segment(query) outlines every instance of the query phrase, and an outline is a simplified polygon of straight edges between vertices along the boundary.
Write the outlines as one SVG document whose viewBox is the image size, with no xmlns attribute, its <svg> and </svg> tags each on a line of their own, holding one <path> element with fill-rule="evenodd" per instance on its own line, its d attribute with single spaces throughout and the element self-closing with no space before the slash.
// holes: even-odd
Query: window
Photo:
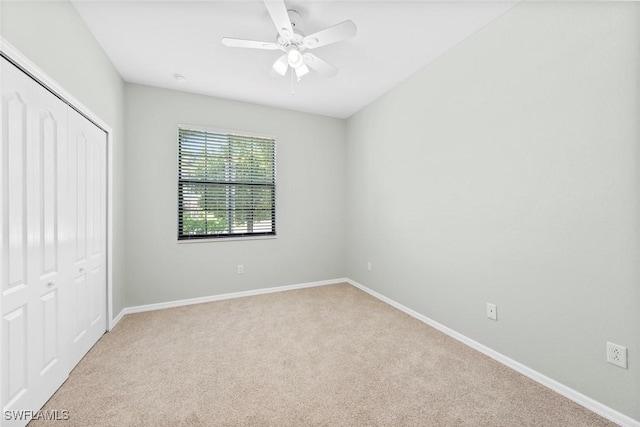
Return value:
<svg viewBox="0 0 640 427">
<path fill-rule="evenodd" d="M 178 240 L 275 235 L 275 142 L 274 138 L 251 136 L 190 128 L 179 126 L 178 134 Z"/>
</svg>

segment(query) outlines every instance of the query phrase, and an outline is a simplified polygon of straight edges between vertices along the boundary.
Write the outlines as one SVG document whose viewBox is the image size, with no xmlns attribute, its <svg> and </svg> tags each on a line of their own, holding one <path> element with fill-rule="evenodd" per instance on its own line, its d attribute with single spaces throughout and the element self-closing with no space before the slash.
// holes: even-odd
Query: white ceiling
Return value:
<svg viewBox="0 0 640 427">
<path fill-rule="evenodd" d="M 307 35 L 350 18 L 358 26 L 358 33 L 355 38 L 313 50 L 315 54 L 340 69 L 338 76 L 325 78 L 312 72 L 295 84 L 295 94 L 291 95 L 291 78 L 271 75 L 271 65 L 282 52 L 224 47 L 221 43 L 223 36 L 275 42 L 276 30 L 262 1 L 89 1 L 75 0 L 74 5 L 125 81 L 341 118 L 347 118 L 514 6 L 515 2 L 344 1 L 310 0 L 286 0 L 287 8 L 298 10 L 302 16 L 297 28 Z M 187 78 L 182 84 L 174 79 L 175 72 Z"/>
</svg>

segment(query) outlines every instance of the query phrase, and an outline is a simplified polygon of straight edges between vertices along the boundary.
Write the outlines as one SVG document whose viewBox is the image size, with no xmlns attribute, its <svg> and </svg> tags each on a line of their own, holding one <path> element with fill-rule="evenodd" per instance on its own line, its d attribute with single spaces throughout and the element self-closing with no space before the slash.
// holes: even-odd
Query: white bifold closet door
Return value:
<svg viewBox="0 0 640 427">
<path fill-rule="evenodd" d="M 2 58 L 1 70 L 2 134 L 2 147 L 0 151 L 0 235 L 2 243 L 0 261 L 0 307 L 2 318 L 0 333 L 0 394 L 3 412 L 2 425 L 24 425 L 28 419 L 8 420 L 6 411 L 13 411 L 14 417 L 23 418 L 15 411 L 37 411 L 64 381 L 74 366 L 106 330 L 106 134 L 27 75 Z"/>
<path fill-rule="evenodd" d="M 71 273 L 70 287 L 72 310 L 70 314 L 72 341 L 70 351 L 70 365 L 74 367 L 104 333 L 107 327 L 106 306 L 106 134 L 74 110 L 69 109 L 68 126 L 68 164 L 65 172 L 67 200 L 66 207 L 70 210 L 64 214 L 69 228 L 69 241 Z"/>
</svg>

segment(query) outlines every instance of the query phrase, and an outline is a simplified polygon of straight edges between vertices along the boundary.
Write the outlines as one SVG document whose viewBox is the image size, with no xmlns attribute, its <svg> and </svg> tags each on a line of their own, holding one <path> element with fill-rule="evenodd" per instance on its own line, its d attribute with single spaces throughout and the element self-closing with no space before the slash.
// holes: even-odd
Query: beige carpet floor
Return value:
<svg viewBox="0 0 640 427">
<path fill-rule="evenodd" d="M 564 426 L 600 426 L 613 425 L 599 416 L 346 283 L 129 315 L 95 345 L 43 409 L 69 411 L 69 421 L 32 421 L 29 425 L 100 426 Z"/>
</svg>

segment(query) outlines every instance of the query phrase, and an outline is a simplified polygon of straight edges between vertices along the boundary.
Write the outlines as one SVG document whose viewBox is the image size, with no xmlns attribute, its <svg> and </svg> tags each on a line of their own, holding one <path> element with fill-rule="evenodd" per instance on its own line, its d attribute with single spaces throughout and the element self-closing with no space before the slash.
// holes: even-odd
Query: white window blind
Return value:
<svg viewBox="0 0 640 427">
<path fill-rule="evenodd" d="M 178 240 L 193 239 L 233 237 L 264 235 L 275 235 L 275 142 L 273 138 L 250 136 L 179 127 L 178 132 Z"/>
</svg>

